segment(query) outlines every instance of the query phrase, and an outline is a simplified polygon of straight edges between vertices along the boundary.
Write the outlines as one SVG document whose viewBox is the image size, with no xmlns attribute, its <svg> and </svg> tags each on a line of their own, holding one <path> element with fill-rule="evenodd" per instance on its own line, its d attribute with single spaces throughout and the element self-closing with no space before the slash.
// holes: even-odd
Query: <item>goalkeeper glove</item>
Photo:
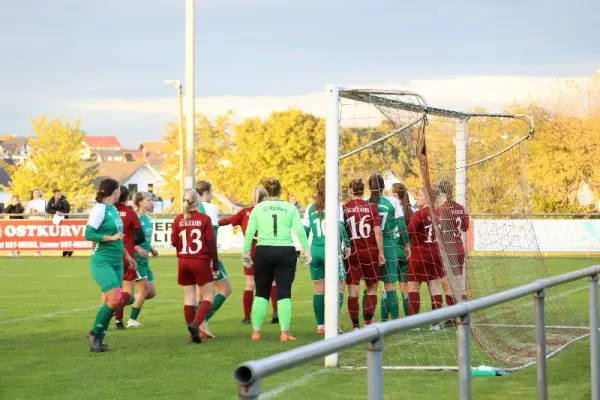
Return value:
<svg viewBox="0 0 600 400">
<path fill-rule="evenodd" d="M 250 254 L 246 253 L 245 252 L 242 256 L 242 260 L 241 260 L 244 267 L 245 268 L 251 268 L 253 264 Z"/>
</svg>

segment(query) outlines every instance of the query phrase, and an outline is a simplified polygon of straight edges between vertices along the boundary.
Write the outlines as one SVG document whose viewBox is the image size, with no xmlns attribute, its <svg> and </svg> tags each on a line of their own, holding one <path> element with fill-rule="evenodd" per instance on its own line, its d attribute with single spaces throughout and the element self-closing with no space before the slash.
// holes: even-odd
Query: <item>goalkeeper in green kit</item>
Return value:
<svg viewBox="0 0 600 400">
<path fill-rule="evenodd" d="M 273 280 L 276 282 L 277 291 L 279 322 L 281 330 L 280 340 L 284 342 L 297 340 L 290 332 L 291 316 L 291 289 L 295 276 L 297 260 L 296 250 L 292 237 L 292 228 L 299 240 L 306 258 L 310 261 L 310 255 L 308 241 L 298 209 L 293 205 L 281 199 L 281 184 L 277 179 L 269 178 L 263 184 L 269 196 L 266 200 L 255 206 L 251 213 L 244 239 L 242 262 L 245 267 L 253 266 L 250 254 L 253 238 L 258 237 L 257 242 L 254 269 L 256 293 L 251 313 L 251 319 L 253 327 L 252 340 L 261 340 L 261 328 L 266 314 Z"/>
</svg>

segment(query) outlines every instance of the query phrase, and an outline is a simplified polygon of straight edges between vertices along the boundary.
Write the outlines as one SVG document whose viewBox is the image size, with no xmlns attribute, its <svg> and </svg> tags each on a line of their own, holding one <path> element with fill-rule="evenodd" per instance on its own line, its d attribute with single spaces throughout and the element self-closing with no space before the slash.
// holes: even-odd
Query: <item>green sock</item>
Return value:
<svg viewBox="0 0 600 400">
<path fill-rule="evenodd" d="M 219 293 L 215 296 L 211 311 L 207 317 L 206 318 L 207 321 L 216 313 L 225 301 L 228 298 L 224 296 L 223 295 Z"/>
<path fill-rule="evenodd" d="M 257 332 L 260 332 L 266 314 L 269 301 L 264 298 L 256 296 L 254 299 L 251 311 L 251 318 L 253 330 Z"/>
<path fill-rule="evenodd" d="M 382 295 L 381 301 L 380 304 L 380 314 L 381 322 L 384 322 L 388 320 L 389 314 L 389 310 L 387 306 L 387 292 L 384 291 Z"/>
<path fill-rule="evenodd" d="M 385 302 L 387 311 L 391 317 L 391 319 L 395 319 L 399 318 L 400 314 L 398 299 L 397 294 L 395 290 L 390 290 L 392 291 L 384 292 L 385 296 Z"/>
<path fill-rule="evenodd" d="M 344 300 L 344 293 L 339 293 L 339 310 L 340 312 L 343 306 Z"/>
<path fill-rule="evenodd" d="M 127 304 L 126 304 L 127 306 L 132 305 L 135 301 L 135 296 L 133 295 L 131 295 L 128 300 Z"/>
<path fill-rule="evenodd" d="M 291 298 L 282 299 L 277 302 L 278 309 L 278 313 L 280 324 L 280 330 L 283 332 L 287 332 L 290 328 L 292 315 L 291 302 Z"/>
<path fill-rule="evenodd" d="M 141 311 L 141 308 L 132 307 L 130 315 L 130 319 L 134 320 L 138 320 L 137 319 Z"/>
<path fill-rule="evenodd" d="M 313 295 L 313 304 L 314 314 L 318 325 L 324 325 L 325 321 L 324 322 L 325 314 L 324 316 L 325 310 L 325 302 L 324 295 L 314 294 Z"/>
<path fill-rule="evenodd" d="M 408 296 L 406 293 L 402 293 L 403 303 L 403 308 L 405 315 L 405 316 L 409 316 L 409 301 Z"/>
<path fill-rule="evenodd" d="M 103 304 L 99 309 L 96 316 L 94 324 L 92 328 L 92 332 L 101 340 L 104 338 L 105 334 L 108 329 L 110 322 L 114 313 L 114 309 L 111 309 L 107 304 Z"/>
</svg>

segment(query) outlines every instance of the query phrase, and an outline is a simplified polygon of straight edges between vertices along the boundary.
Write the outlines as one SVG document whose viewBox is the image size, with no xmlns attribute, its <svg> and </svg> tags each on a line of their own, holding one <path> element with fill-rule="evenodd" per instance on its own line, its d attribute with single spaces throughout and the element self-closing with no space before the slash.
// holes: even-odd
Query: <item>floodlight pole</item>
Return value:
<svg viewBox="0 0 600 400">
<path fill-rule="evenodd" d="M 183 198 L 185 190 L 185 145 L 183 129 L 184 120 L 183 107 L 183 100 L 182 85 L 179 80 L 168 80 L 164 82 L 172 85 L 177 89 L 178 99 L 178 104 L 179 120 L 178 127 L 179 151 L 180 155 L 179 160 L 179 200 L 181 203 L 180 207 L 180 211 L 183 212 Z"/>
<path fill-rule="evenodd" d="M 186 166 L 185 189 L 193 189 L 195 181 L 195 98 L 195 0 L 185 0 L 185 81 L 186 127 L 186 149 L 185 153 L 186 157 Z"/>
</svg>

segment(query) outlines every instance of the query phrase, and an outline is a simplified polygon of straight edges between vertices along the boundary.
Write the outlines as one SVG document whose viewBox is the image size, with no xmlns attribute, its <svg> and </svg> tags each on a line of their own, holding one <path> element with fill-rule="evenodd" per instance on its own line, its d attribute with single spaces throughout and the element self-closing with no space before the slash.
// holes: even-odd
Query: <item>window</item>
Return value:
<svg viewBox="0 0 600 400">
<path fill-rule="evenodd" d="M 147 191 L 152 194 L 154 190 L 154 185 L 152 183 L 148 183 L 147 187 Z"/>
</svg>

